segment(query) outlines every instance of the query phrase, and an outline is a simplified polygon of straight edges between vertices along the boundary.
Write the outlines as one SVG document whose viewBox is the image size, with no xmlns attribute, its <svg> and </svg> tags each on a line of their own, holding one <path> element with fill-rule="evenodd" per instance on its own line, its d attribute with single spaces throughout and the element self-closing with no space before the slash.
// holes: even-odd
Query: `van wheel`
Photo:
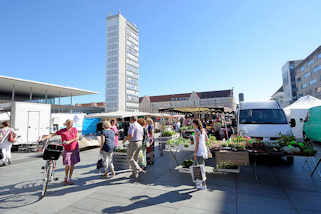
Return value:
<svg viewBox="0 0 321 214">
<path fill-rule="evenodd" d="M 294 157 L 292 156 L 288 156 L 286 157 L 288 164 L 292 165 L 294 161 Z"/>
<path fill-rule="evenodd" d="M 310 139 L 306 136 L 305 132 L 303 132 L 303 136 L 304 142 L 310 142 Z"/>
</svg>

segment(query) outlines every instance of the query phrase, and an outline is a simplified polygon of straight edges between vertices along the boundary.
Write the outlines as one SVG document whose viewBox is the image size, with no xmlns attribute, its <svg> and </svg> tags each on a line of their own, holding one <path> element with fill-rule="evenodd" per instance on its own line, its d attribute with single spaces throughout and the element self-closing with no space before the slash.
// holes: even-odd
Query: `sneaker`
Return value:
<svg viewBox="0 0 321 214">
<path fill-rule="evenodd" d="M 136 175 L 136 178 L 138 178 L 142 175 L 146 173 L 144 172 L 146 171 L 142 170 Z"/>
<path fill-rule="evenodd" d="M 12 163 L 11 159 L 8 159 L 8 164 L 11 165 Z"/>
</svg>

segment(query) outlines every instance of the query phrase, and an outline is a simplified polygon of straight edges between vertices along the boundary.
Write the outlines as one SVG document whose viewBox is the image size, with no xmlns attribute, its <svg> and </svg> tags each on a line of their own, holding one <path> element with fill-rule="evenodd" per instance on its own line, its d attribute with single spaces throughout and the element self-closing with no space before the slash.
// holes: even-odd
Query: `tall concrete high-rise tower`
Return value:
<svg viewBox="0 0 321 214">
<path fill-rule="evenodd" d="M 138 111 L 139 107 L 139 89 L 138 85 L 139 73 L 139 32 L 136 26 L 128 21 L 120 14 L 107 16 L 107 58 L 106 81 L 106 112 L 123 111 Z"/>
</svg>

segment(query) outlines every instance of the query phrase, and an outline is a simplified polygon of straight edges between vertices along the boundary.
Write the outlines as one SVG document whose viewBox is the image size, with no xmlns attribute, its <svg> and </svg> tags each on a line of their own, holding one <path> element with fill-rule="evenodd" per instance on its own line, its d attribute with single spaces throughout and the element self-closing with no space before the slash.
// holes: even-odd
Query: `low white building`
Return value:
<svg viewBox="0 0 321 214">
<path fill-rule="evenodd" d="M 286 99 L 285 100 L 285 95 L 283 90 L 283 86 L 282 86 L 272 95 L 271 100 L 274 100 L 278 102 L 281 106 L 283 108 L 288 105 L 288 103 Z"/>
<path fill-rule="evenodd" d="M 235 106 L 233 94 L 233 89 L 229 90 L 212 91 L 204 92 L 197 92 L 178 94 L 167 95 L 153 96 L 148 96 L 140 97 L 139 102 L 139 110 L 142 112 L 157 112 L 161 109 L 175 107 L 199 107 L 197 106 L 204 107 L 228 107 L 235 110 Z"/>
</svg>

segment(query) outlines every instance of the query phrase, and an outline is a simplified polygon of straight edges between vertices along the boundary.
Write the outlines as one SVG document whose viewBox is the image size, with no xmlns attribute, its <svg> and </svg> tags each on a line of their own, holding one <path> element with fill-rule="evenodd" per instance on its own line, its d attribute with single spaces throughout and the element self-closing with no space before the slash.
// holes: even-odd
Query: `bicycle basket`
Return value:
<svg viewBox="0 0 321 214">
<path fill-rule="evenodd" d="M 61 145 L 59 145 L 49 144 L 44 151 L 43 155 L 43 159 L 46 160 L 58 160 L 63 150 L 63 146 Z"/>
</svg>

